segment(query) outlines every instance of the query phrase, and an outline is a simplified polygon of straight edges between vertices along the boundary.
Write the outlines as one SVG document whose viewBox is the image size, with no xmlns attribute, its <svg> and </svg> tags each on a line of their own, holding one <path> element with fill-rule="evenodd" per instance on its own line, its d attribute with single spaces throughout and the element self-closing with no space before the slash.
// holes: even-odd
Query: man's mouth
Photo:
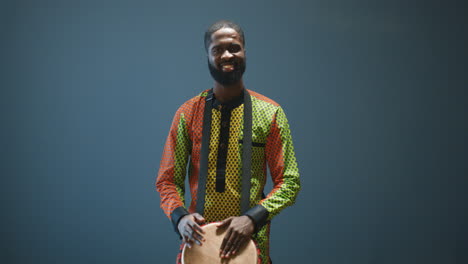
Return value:
<svg viewBox="0 0 468 264">
<path fill-rule="evenodd" d="M 227 64 L 223 64 L 222 67 L 222 71 L 225 72 L 230 72 L 234 70 L 234 64 L 225 63 Z"/>
</svg>

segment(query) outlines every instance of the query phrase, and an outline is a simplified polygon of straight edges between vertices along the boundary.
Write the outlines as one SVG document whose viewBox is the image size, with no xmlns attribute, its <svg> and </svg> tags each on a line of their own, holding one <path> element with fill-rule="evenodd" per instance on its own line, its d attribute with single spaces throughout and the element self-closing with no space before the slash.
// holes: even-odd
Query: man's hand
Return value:
<svg viewBox="0 0 468 264">
<path fill-rule="evenodd" d="M 201 246 L 205 240 L 203 237 L 204 232 L 199 225 L 205 224 L 205 219 L 201 215 L 197 213 L 192 214 L 186 215 L 179 221 L 178 228 L 180 234 L 183 238 L 183 242 L 190 248 L 192 247 L 192 243 L 196 243 Z"/>
<path fill-rule="evenodd" d="M 225 234 L 220 250 L 220 258 L 228 258 L 236 254 L 239 250 L 251 237 L 253 233 L 254 229 L 254 224 L 252 220 L 247 216 L 240 216 L 238 217 L 231 217 L 226 219 L 217 225 L 218 228 L 229 226 Z"/>
</svg>

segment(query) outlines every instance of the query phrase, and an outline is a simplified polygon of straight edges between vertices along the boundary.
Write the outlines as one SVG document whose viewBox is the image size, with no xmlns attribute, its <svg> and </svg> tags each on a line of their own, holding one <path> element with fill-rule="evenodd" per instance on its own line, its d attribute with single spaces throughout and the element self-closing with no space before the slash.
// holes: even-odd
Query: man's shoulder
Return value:
<svg viewBox="0 0 468 264">
<path fill-rule="evenodd" d="M 254 98 L 256 102 L 270 105 L 276 108 L 276 107 L 280 107 L 280 104 L 266 96 L 252 90 L 250 90 L 248 89 L 249 94 Z"/>
<path fill-rule="evenodd" d="M 207 89 L 199 93 L 195 96 L 186 101 L 179 107 L 179 111 L 190 110 L 188 109 L 192 110 L 192 108 L 197 106 L 207 95 L 210 89 Z"/>
</svg>

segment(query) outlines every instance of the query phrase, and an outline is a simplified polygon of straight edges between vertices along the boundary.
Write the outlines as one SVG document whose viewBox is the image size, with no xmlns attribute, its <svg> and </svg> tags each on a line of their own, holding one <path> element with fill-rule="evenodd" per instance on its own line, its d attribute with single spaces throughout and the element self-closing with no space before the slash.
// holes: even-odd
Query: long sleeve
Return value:
<svg viewBox="0 0 468 264">
<path fill-rule="evenodd" d="M 285 113 L 279 105 L 274 116 L 267 139 L 265 148 L 266 157 L 273 183 L 273 189 L 258 205 L 250 209 L 246 214 L 253 219 L 257 230 L 288 206 L 293 204 L 297 195 L 300 190 L 300 179 L 288 122 Z"/>
<path fill-rule="evenodd" d="M 279 213 L 286 207 L 294 204 L 296 196 L 300 190 L 300 185 L 299 172 L 297 164 L 291 135 L 287 118 L 282 108 L 279 107 L 273 120 L 269 135 L 267 139 L 266 148 L 266 156 L 272 179 L 274 185 L 272 191 L 268 194 L 266 198 L 262 200 L 260 204 L 268 210 L 268 220 L 270 220 Z"/>
<path fill-rule="evenodd" d="M 176 232 L 178 232 L 177 225 L 180 218 L 188 213 L 184 206 L 185 184 L 186 167 L 187 165 L 188 157 L 191 151 L 191 144 L 187 128 L 186 116 L 183 111 L 183 106 L 175 114 L 165 145 L 156 182 L 156 188 L 160 195 L 161 201 L 160 205 L 167 217 L 170 218 L 174 226 Z"/>
</svg>

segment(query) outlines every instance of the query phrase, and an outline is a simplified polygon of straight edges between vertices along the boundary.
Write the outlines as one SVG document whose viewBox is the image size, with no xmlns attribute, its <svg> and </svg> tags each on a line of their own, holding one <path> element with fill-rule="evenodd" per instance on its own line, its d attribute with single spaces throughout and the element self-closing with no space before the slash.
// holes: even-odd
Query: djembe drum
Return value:
<svg viewBox="0 0 468 264">
<path fill-rule="evenodd" d="M 204 237 L 207 240 L 200 246 L 194 242 L 191 249 L 184 244 L 179 259 L 179 264 L 215 264 L 219 263 L 228 264 L 256 264 L 261 263 L 260 261 L 259 252 L 253 240 L 251 238 L 239 251 L 239 252 L 227 259 L 221 259 L 219 252 L 227 228 L 217 228 L 216 223 L 213 223 L 202 226 L 202 228 L 205 232 Z"/>
</svg>

